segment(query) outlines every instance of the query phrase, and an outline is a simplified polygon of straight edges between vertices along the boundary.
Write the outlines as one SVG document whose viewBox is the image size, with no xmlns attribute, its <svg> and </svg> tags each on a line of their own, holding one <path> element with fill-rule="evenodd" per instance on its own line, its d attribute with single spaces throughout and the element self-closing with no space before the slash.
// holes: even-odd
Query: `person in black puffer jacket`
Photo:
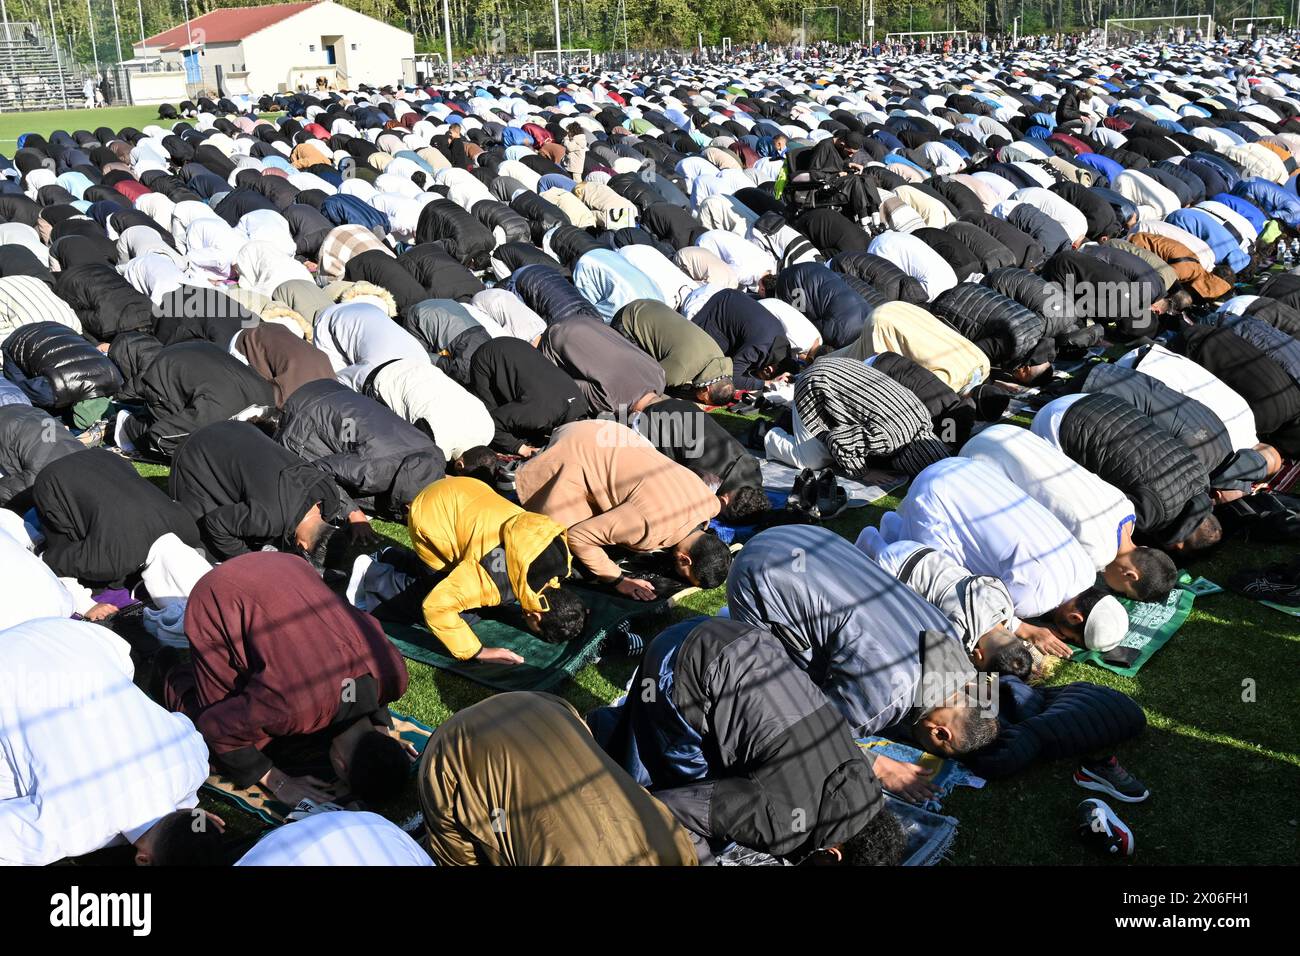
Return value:
<svg viewBox="0 0 1300 956">
<path fill-rule="evenodd" d="M 1144 711 L 1131 698 L 1117 690 L 1082 681 L 1054 687 L 1029 686 L 1015 677 L 1003 674 L 999 681 L 998 737 L 989 745 L 962 757 L 962 762 L 975 773 L 988 779 L 1005 779 L 1027 768 L 1035 762 L 1067 758 L 1083 758 L 1086 765 L 1110 755 L 1115 746 L 1140 734 L 1146 727 Z"/>
<path fill-rule="evenodd" d="M 279 412 L 263 416 L 262 423 L 279 444 L 329 475 L 362 509 L 403 522 L 411 503 L 424 487 L 446 475 L 446 457 L 429 436 L 382 405 L 334 380 L 317 380 L 298 387 Z"/>
<path fill-rule="evenodd" d="M 865 281 L 891 301 L 901 301 L 924 306 L 929 298 L 925 288 L 919 281 L 888 260 L 868 252 L 849 252 L 834 256 L 828 263 L 832 270 L 841 274 L 854 276 Z"/>
<path fill-rule="evenodd" d="M 491 230 L 478 221 L 472 214 L 450 200 L 444 199 L 435 199 L 423 208 L 417 226 L 417 238 L 420 243 L 438 242 L 457 260 L 472 269 L 486 268 L 491 253 L 496 244 L 496 240 Z"/>
<path fill-rule="evenodd" d="M 516 270 L 502 286 L 512 292 L 550 325 L 577 318 L 585 318 L 604 323 L 603 319 L 591 303 L 582 296 L 557 266 L 537 265 L 524 265 Z"/>
<path fill-rule="evenodd" d="M 765 277 L 764 286 L 773 288 L 775 295 L 805 314 L 819 331 L 824 345 L 829 350 L 841 349 L 858 341 L 874 306 L 853 288 L 844 276 L 821 263 L 802 263 L 783 268 L 773 281 Z"/>
<path fill-rule="evenodd" d="M 31 489 L 37 475 L 46 464 L 86 449 L 61 423 L 40 409 L 25 405 L 0 405 L 0 506 L 22 514 L 32 505 Z"/>
<path fill-rule="evenodd" d="M 148 297 L 138 292 L 111 266 L 99 262 L 75 266 L 59 273 L 55 292 L 76 311 L 86 335 L 98 341 L 111 341 L 120 333 L 126 331 L 152 331 L 155 323 L 152 303 Z"/>
<path fill-rule="evenodd" d="M 1134 506 L 1137 532 L 1173 554 L 1204 550 L 1220 542 L 1223 528 L 1211 512 L 1208 471 L 1183 441 L 1120 398 L 1106 394 L 1081 394 L 1059 398 L 1040 409 L 1033 422 L 1032 431 L 1061 449 L 1067 456 L 1122 491 Z"/>
<path fill-rule="evenodd" d="M 992 366 L 1005 372 L 1016 382 L 1029 383 L 1050 371 L 1055 352 L 1054 342 L 1045 336 L 1046 322 L 1041 316 L 990 287 L 971 283 L 962 283 L 938 295 L 929 307 L 932 312 L 983 351 Z"/>
<path fill-rule="evenodd" d="M 454 299 L 463 302 L 468 301 L 485 288 L 482 282 L 465 266 L 436 244 L 423 244 L 411 247 L 396 259 L 397 264 L 407 271 L 426 291 L 425 297 Z"/>
<path fill-rule="evenodd" d="M 1253 492 L 1257 484 L 1265 481 L 1281 466 L 1282 458 L 1277 450 L 1265 444 L 1243 449 L 1233 448 L 1227 427 L 1215 412 L 1193 397 L 1176 392 L 1163 382 L 1137 370 L 1103 362 L 1094 367 L 1083 382 L 1082 392 L 1103 393 L 1119 397 L 1177 437 L 1196 455 L 1208 472 L 1215 503 L 1225 503 Z"/>
<path fill-rule="evenodd" d="M 1023 268 L 1012 267 L 993 271 L 984 277 L 983 284 L 1026 307 L 1043 318 L 1045 324 L 1043 336 L 1055 339 L 1073 332 L 1078 323 L 1069 309 L 1065 308 L 1062 294 L 1045 279 L 1035 273 Z"/>
<path fill-rule="evenodd" d="M 120 390 L 124 381 L 116 366 L 81 335 L 58 322 L 37 322 L 19 327 L 6 338 L 3 345 L 4 375 L 27 394 L 33 404 L 51 410 L 63 410 L 90 399 L 112 396 Z"/>
</svg>

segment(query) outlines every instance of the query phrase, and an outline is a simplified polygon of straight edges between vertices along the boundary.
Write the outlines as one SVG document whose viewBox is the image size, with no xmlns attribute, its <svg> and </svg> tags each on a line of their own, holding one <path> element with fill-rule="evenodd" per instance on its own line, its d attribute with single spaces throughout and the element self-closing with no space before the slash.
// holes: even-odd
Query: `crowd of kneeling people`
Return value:
<svg viewBox="0 0 1300 956">
<path fill-rule="evenodd" d="M 1129 631 L 1123 599 L 1163 603 L 1177 586 L 1180 562 L 1221 542 L 1216 508 L 1257 490 L 1300 450 L 1300 277 L 1279 272 L 1255 295 L 1232 294 L 1299 226 L 1300 82 L 1282 48 L 1239 95 L 1235 65 L 1186 46 L 1159 70 L 1138 56 L 1053 63 L 1050 51 L 1003 64 L 973 53 L 944 60 L 796 62 L 649 76 L 597 75 L 263 98 L 273 122 L 226 101 L 182 105 L 195 123 L 24 136 L 0 166 L 0 551 L 0 747 L 0 860 L 38 865 L 129 842 L 139 863 L 218 862 L 229 849 L 219 818 L 196 808 L 211 771 L 290 806 L 344 796 L 380 808 L 418 782 L 424 846 L 373 811 L 323 812 L 268 832 L 242 863 L 697 864 L 734 844 L 797 863 L 893 864 L 903 859 L 906 838 L 885 794 L 913 802 L 930 797 L 929 770 L 858 746 L 858 738 L 886 735 L 999 779 L 1042 759 L 1073 758 L 1079 783 L 1136 802 L 1147 790 L 1113 755 L 1146 721 L 1128 696 L 1084 681 L 1045 688 L 1034 681 L 1040 657 L 1115 648 Z M 684 587 L 725 587 L 726 615 L 677 622 L 647 642 L 623 702 L 585 715 L 549 693 L 501 692 L 444 720 L 418 755 L 388 710 L 407 691 L 407 668 L 385 625 L 423 625 L 455 660 L 526 667 L 519 652 L 479 641 L 477 615 L 504 614 L 548 643 L 582 639 L 593 593 L 651 602 Z M 852 542 L 814 522 L 775 513 L 760 459 L 792 465 L 810 488 L 891 471 L 911 479 L 901 504 Z M 336 781 L 283 771 L 277 745 L 319 734 Z M 742 440 L 704 409 L 741 402 L 772 411 Z M 411 546 L 378 539 L 372 518 L 406 523 Z M 1038 406 L 1028 429 L 1001 419 L 1015 396 Z M 716 529 L 761 528 L 734 552 Z M 169 465 L 165 480 L 144 477 L 135 461 Z M 1083 362 L 1101 344 L 1113 361 Z"/>
</svg>

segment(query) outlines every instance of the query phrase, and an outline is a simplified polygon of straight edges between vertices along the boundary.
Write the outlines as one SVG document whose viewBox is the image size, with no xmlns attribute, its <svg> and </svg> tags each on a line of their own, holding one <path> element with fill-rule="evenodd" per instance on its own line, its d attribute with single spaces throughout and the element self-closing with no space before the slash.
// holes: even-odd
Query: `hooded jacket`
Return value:
<svg viewBox="0 0 1300 956">
<path fill-rule="evenodd" d="M 224 559 L 269 545 L 281 550 L 296 550 L 296 529 L 314 504 L 319 504 L 324 520 L 341 525 L 356 506 L 328 477 L 269 438 L 255 426 L 246 422 L 222 421 L 199 428 L 181 448 L 173 462 L 169 478 L 169 496 L 183 506 L 200 529 L 206 546 L 214 556 Z"/>
<path fill-rule="evenodd" d="M 552 577 L 536 589 L 528 583 L 531 565 L 558 537 L 563 543 L 566 529 L 546 516 L 527 511 L 509 502 L 479 480 L 463 477 L 448 477 L 427 486 L 412 503 L 408 523 L 412 546 L 419 559 L 440 578 L 422 604 L 425 624 L 455 658 L 463 661 L 475 656 L 483 646 L 461 616 L 463 612 L 517 601 L 525 612 L 542 612 L 549 608 L 544 591 L 560 585 L 560 577 Z M 499 550 L 504 556 L 504 575 L 489 557 Z M 565 545 L 565 577 L 571 568 L 571 558 Z"/>
<path fill-rule="evenodd" d="M 276 406 L 281 407 L 298 388 L 309 382 L 335 378 L 328 355 L 278 323 L 264 322 L 241 332 L 235 340 L 235 350 L 244 357 L 249 367 L 272 384 Z"/>
</svg>

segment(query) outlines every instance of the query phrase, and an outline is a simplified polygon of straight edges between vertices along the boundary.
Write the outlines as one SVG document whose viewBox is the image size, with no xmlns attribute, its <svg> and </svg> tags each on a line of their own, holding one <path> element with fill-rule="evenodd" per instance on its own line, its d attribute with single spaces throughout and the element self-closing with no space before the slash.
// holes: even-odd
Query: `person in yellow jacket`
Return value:
<svg viewBox="0 0 1300 956">
<path fill-rule="evenodd" d="M 527 628 L 547 642 L 562 643 L 581 635 L 586 623 L 586 609 L 574 593 L 562 585 L 571 570 L 572 559 L 565 536 L 565 528 L 548 517 L 523 510 L 474 477 L 448 477 L 427 485 L 414 499 L 409 512 L 408 527 L 416 560 L 404 559 L 400 549 L 390 548 L 354 570 L 348 594 L 355 604 L 383 619 L 412 620 L 417 599 L 423 622 L 456 659 L 509 664 L 523 663 L 523 657 L 509 649 L 483 646 L 461 614 L 518 602 Z"/>
</svg>

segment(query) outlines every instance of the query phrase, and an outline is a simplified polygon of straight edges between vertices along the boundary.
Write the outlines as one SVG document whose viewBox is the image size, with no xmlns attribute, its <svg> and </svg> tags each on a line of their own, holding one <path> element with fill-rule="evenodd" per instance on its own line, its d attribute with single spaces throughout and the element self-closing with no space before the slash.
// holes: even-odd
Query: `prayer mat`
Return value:
<svg viewBox="0 0 1300 956">
<path fill-rule="evenodd" d="M 907 846 L 901 866 L 933 866 L 941 862 L 947 855 L 956 836 L 958 819 L 935 813 L 886 794 L 887 806 L 899 820 L 907 839 Z M 734 844 L 714 858 L 719 866 L 787 866 L 791 864 L 765 853 Z"/>
<path fill-rule="evenodd" d="M 905 474 L 880 470 L 871 470 L 860 480 L 852 480 L 837 474 L 838 485 L 848 494 L 848 508 L 863 507 L 873 503 L 905 485 L 909 479 Z M 775 505 L 779 500 L 779 507 L 784 508 L 786 499 L 793 487 L 800 470 L 773 460 L 761 460 L 761 467 L 764 490 Z"/>
<path fill-rule="evenodd" d="M 505 665 L 456 659 L 449 654 L 439 640 L 423 626 L 386 621 L 381 622 L 387 635 L 405 657 L 461 676 L 493 689 L 508 691 L 549 691 L 596 658 L 603 640 L 617 629 L 629 627 L 633 619 L 658 612 L 664 613 L 672 601 L 688 590 L 685 585 L 653 601 L 643 602 L 621 596 L 613 592 L 584 585 L 574 585 L 575 589 L 590 611 L 586 630 L 581 637 L 564 645 L 549 644 L 526 629 L 517 607 L 485 609 L 482 617 L 470 626 L 484 646 L 504 647 L 524 657 L 523 664 Z M 660 579 L 651 579 L 657 586 Z"/>
<path fill-rule="evenodd" d="M 1191 612 L 1196 593 L 1190 586 L 1192 582 L 1191 575 L 1183 571 L 1177 585 L 1164 603 L 1146 603 L 1120 598 L 1129 615 L 1129 631 L 1119 646 L 1138 649 L 1138 657 L 1128 666 L 1106 663 L 1104 653 L 1092 650 L 1077 651 L 1070 659 L 1075 662 L 1087 662 L 1124 676 L 1134 676 L 1147 662 L 1180 628 Z"/>
<path fill-rule="evenodd" d="M 986 781 L 973 773 L 958 761 L 933 755 L 911 746 L 878 735 L 855 740 L 860 749 L 892 758 L 901 762 L 916 763 L 933 772 L 929 782 L 937 794 L 921 805 L 922 809 L 935 813 L 941 810 L 942 802 L 957 786 L 966 786 L 975 789 L 982 789 Z"/>
<path fill-rule="evenodd" d="M 278 826 L 288 821 L 288 816 L 295 808 L 279 801 L 257 784 L 244 788 L 237 787 L 232 780 L 218 773 L 213 773 L 202 786 L 201 790 L 259 819 L 270 826 Z M 293 752 L 276 754 L 275 759 L 279 768 L 294 776 L 310 774 L 328 781 L 335 779 L 327 757 L 327 745 L 316 734 L 309 738 L 303 738 L 298 747 L 287 748 Z M 392 712 L 393 722 L 402 739 L 422 753 L 434 729 L 411 718 Z M 417 772 L 419 761 L 412 761 L 411 768 L 412 776 Z"/>
</svg>

